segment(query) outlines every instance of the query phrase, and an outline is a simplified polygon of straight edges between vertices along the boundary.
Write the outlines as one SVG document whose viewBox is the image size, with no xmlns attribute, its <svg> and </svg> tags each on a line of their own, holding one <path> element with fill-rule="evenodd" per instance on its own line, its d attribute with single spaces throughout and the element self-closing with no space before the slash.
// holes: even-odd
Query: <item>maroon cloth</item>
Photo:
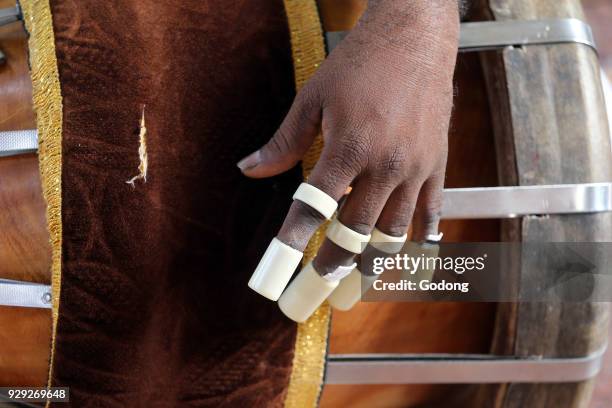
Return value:
<svg viewBox="0 0 612 408">
<path fill-rule="evenodd" d="M 51 0 L 63 104 L 63 168 L 62 179 L 63 255 L 61 304 L 52 385 L 70 387 L 72 407 L 281 406 L 290 375 L 296 329 L 279 311 L 276 305 L 247 288 L 247 279 L 285 216 L 293 192 L 301 179 L 299 169 L 269 180 L 251 180 L 242 176 L 234 163 L 267 141 L 281 122 L 295 94 L 287 23 L 282 0 L 196 1 L 110 0 Z M 131 186 L 125 182 L 138 173 L 139 121 L 145 104 L 149 177 Z"/>
</svg>

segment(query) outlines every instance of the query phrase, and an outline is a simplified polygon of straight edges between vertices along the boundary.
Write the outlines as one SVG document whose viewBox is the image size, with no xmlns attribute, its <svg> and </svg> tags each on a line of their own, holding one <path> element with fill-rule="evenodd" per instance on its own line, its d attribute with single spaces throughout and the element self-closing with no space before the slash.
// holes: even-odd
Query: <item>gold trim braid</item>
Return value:
<svg viewBox="0 0 612 408">
<path fill-rule="evenodd" d="M 329 304 L 325 303 L 304 323 L 298 325 L 292 369 L 284 407 L 291 408 L 317 407 L 322 385 L 325 363 L 330 316 Z M 296 88 L 299 91 L 307 80 L 312 76 L 325 57 L 325 47 L 321 25 L 315 0 L 284 0 L 290 33 Z M 323 139 L 319 134 L 302 161 L 303 175 L 306 180 L 320 156 L 323 146 Z M 316 254 L 325 236 L 326 225 L 323 225 L 312 237 L 304 253 L 304 263 L 309 262 Z"/>
<path fill-rule="evenodd" d="M 25 22 L 29 35 L 29 51 L 33 92 L 33 104 L 36 115 L 39 145 L 39 167 L 43 193 L 47 206 L 47 219 L 52 251 L 51 281 L 52 295 L 52 332 L 48 384 L 51 384 L 58 318 L 61 281 L 62 235 L 61 203 L 62 141 L 62 103 L 57 63 L 52 19 L 49 0 L 20 0 Z"/>
</svg>

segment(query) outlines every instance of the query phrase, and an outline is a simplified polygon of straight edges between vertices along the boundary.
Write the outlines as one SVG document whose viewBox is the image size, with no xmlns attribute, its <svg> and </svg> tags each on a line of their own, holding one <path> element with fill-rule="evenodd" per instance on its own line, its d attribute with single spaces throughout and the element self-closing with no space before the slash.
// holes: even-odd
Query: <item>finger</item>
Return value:
<svg viewBox="0 0 612 408">
<path fill-rule="evenodd" d="M 307 182 L 330 196 L 337 201 L 344 197 L 345 193 L 358 172 L 358 165 L 346 159 L 342 160 L 338 158 L 342 153 L 325 150 L 320 159 L 313 169 Z M 282 241 L 293 248 L 304 251 L 311 237 L 325 220 L 324 216 L 308 205 L 296 199 L 291 206 L 289 211 L 277 236 Z"/>
<path fill-rule="evenodd" d="M 393 186 L 385 182 L 379 182 L 369 177 L 365 177 L 357 181 L 351 193 L 347 198 L 345 203 L 339 212 L 338 219 L 343 225 L 360 234 L 366 235 L 370 234 L 389 196 L 393 190 Z M 356 253 L 343 248 L 326 238 L 319 251 L 313 265 L 319 274 L 324 275 L 335 271 L 338 266 L 345 266 L 353 264 Z M 361 242 L 362 249 L 368 242 Z"/>
<path fill-rule="evenodd" d="M 442 205 L 444 180 L 445 175 L 442 170 L 428 179 L 421 188 L 416 206 L 413 224 L 412 241 L 425 241 L 429 235 L 437 235 L 439 222 L 440 221 Z"/>
<path fill-rule="evenodd" d="M 319 161 L 315 166 L 307 182 L 310 186 L 303 186 L 293 204 L 277 236 L 272 241 L 258 264 L 249 281 L 248 286 L 262 295 L 274 301 L 278 300 L 303 256 L 308 242 L 316 230 L 326 217 L 330 217 L 335 210 L 338 201 L 343 195 L 357 174 L 363 158 L 357 158 L 357 155 L 347 156 L 342 147 L 334 149 L 333 145 L 324 149 Z M 312 278 L 305 281 L 312 283 Z M 315 254 L 305 254 L 309 257 Z"/>
<path fill-rule="evenodd" d="M 328 235 L 314 260 L 302 269 L 280 297 L 278 303 L 280 310 L 288 317 L 297 322 L 302 322 L 309 318 L 319 306 L 338 286 L 341 279 L 353 273 L 355 252 L 360 252 L 360 248 L 368 241 L 369 237 L 365 238 L 363 242 L 356 243 L 358 249 L 346 250 L 329 239 L 329 232 L 341 225 L 332 220 L 333 224 L 327 230 Z M 367 205 L 365 211 L 360 211 L 360 215 L 352 216 L 353 201 L 360 199 L 369 202 L 367 198 L 376 195 L 379 199 L 383 199 L 380 194 L 368 193 L 371 184 L 366 183 L 363 187 L 358 181 L 355 187 L 347 198 L 340 212 L 340 218 L 347 224 L 353 227 L 352 231 L 344 229 L 335 229 L 340 232 L 333 241 L 341 242 L 338 238 L 352 237 L 355 229 L 365 233 L 372 228 L 361 223 L 373 223 L 374 216 L 370 217 L 364 214 L 377 211 L 377 205 Z M 337 192 L 342 193 L 342 189 Z"/>
<path fill-rule="evenodd" d="M 421 182 L 417 184 L 405 182 L 395 188 L 388 198 L 376 223 L 376 228 L 384 234 L 395 238 L 378 235 L 378 238 L 373 235 L 363 254 L 358 256 L 358 268 L 341 281 L 338 287 L 327 300 L 335 308 L 341 310 L 349 310 L 361 299 L 363 294 L 367 292 L 379 275 L 375 273 L 370 262 L 374 258 L 391 256 L 400 251 L 404 244 L 406 233 L 411 222 Z M 367 264 L 361 264 L 363 260 Z"/>
<path fill-rule="evenodd" d="M 419 191 L 421 187 L 421 183 L 404 182 L 393 191 L 384 207 L 376 224 L 377 229 L 386 234 L 391 236 L 398 237 L 402 236 L 406 234 L 411 224 L 416 204 Z"/>
<path fill-rule="evenodd" d="M 257 178 L 270 177 L 281 173 L 294 167 L 307 151 L 320 129 L 321 112 L 316 95 L 310 88 L 306 87 L 299 92 L 281 125 L 270 140 L 261 148 L 240 161 L 237 165 L 246 176 Z"/>
</svg>

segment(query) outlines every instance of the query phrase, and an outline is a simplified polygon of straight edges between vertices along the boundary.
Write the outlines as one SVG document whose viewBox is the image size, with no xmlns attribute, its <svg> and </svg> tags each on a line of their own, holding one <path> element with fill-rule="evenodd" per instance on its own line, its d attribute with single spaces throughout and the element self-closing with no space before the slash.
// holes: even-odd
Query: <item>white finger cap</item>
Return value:
<svg viewBox="0 0 612 408">
<path fill-rule="evenodd" d="M 260 261 L 249 281 L 248 286 L 255 291 L 270 300 L 277 301 L 303 257 L 303 253 L 289 246 L 281 241 L 274 237 Z"/>
<path fill-rule="evenodd" d="M 352 253 L 359 254 L 362 252 L 366 245 L 370 241 L 371 235 L 367 235 L 361 234 L 347 227 L 335 218 L 327 228 L 326 235 L 328 238 L 337 245 L 346 250 Z"/>
<path fill-rule="evenodd" d="M 369 244 L 373 247 L 382 252 L 389 254 L 395 254 L 399 252 L 402 248 L 407 238 L 407 233 L 399 237 L 392 236 L 384 233 L 378 229 L 374 227 Z"/>
<path fill-rule="evenodd" d="M 293 196 L 293 200 L 298 200 L 308 205 L 323 215 L 328 221 L 333 216 L 338 206 L 337 201 L 327 194 L 319 189 L 307 183 L 301 183 Z"/>
<path fill-rule="evenodd" d="M 426 241 L 429 242 L 437 243 L 441 241 L 443 237 L 443 233 L 439 233 L 437 234 L 430 234 L 426 236 Z"/>
<path fill-rule="evenodd" d="M 330 281 L 320 276 L 316 271 L 310 262 L 303 268 L 282 295 L 278 301 L 279 307 L 284 314 L 291 319 L 297 322 L 303 322 L 307 320 L 326 299 L 338 285 L 339 281 Z"/>
<path fill-rule="evenodd" d="M 362 274 L 356 267 L 347 277 L 341 280 L 338 286 L 327 299 L 331 306 L 339 310 L 346 311 L 352 308 L 361 298 L 363 294 L 369 290 L 373 283 L 380 275 L 375 275 L 367 276 Z"/>
</svg>

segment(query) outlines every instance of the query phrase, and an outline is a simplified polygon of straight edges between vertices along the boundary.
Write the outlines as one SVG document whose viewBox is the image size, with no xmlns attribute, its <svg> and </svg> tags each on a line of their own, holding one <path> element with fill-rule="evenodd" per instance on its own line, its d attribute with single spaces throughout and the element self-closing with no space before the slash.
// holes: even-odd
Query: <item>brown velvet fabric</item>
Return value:
<svg viewBox="0 0 612 408">
<path fill-rule="evenodd" d="M 248 278 L 282 221 L 300 177 L 300 170 L 268 180 L 249 180 L 242 176 L 234 163 L 269 139 L 291 104 L 294 92 L 289 36 L 282 0 L 199 1 L 110 0 L 51 0 L 63 103 L 63 258 L 61 304 L 52 385 L 70 387 L 72 407 L 195 406 L 199 407 L 280 406 L 289 380 L 296 326 L 283 317 L 275 304 L 247 289 Z M 125 182 L 138 173 L 138 125 L 145 104 L 149 168 L 146 183 L 136 180 L 135 189 Z"/>
</svg>

